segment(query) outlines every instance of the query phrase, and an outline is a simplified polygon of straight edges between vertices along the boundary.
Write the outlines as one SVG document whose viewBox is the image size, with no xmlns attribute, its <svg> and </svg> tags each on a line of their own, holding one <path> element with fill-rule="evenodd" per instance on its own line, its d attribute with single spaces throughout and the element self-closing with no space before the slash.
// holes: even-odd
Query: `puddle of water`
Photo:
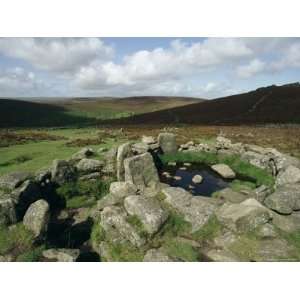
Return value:
<svg viewBox="0 0 300 300">
<path fill-rule="evenodd" d="M 213 193 L 217 191 L 225 188 L 229 186 L 231 180 L 226 180 L 221 177 L 213 171 L 207 166 L 202 164 L 193 164 L 190 166 L 184 166 L 183 164 L 177 163 L 176 166 L 169 166 L 167 165 L 162 167 L 159 172 L 161 182 L 166 183 L 174 187 L 181 187 L 195 195 L 209 196 Z M 192 178 L 196 175 L 200 175 L 203 177 L 203 181 L 199 184 L 193 183 Z M 162 174 L 167 171 L 171 177 L 168 177 Z M 177 180 L 173 177 L 180 177 L 181 179 Z M 187 168 L 184 170 L 180 168 Z"/>
</svg>

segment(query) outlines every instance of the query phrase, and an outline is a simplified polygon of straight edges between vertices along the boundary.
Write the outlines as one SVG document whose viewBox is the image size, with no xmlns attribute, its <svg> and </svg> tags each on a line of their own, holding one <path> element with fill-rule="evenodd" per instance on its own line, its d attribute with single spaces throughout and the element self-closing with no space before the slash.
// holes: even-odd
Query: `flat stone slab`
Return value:
<svg viewBox="0 0 300 300">
<path fill-rule="evenodd" d="M 222 177 L 226 179 L 234 179 L 236 176 L 235 172 L 227 165 L 225 164 L 216 164 L 211 166 L 212 170 L 213 170 L 217 173 Z"/>
<path fill-rule="evenodd" d="M 60 262 L 75 262 L 78 257 L 80 253 L 79 249 L 72 249 L 62 248 L 60 249 L 50 249 L 43 251 L 42 255 L 46 258 L 52 260 L 54 260 Z"/>
<path fill-rule="evenodd" d="M 145 228 L 149 234 L 153 234 L 157 232 L 166 220 L 168 216 L 168 214 L 161 206 L 157 200 L 138 195 L 133 196 L 129 196 L 125 198 L 124 203 L 125 208 L 130 215 L 134 215 L 138 217 L 143 224 Z"/>
<path fill-rule="evenodd" d="M 28 172 L 14 172 L 7 174 L 0 177 L 0 188 L 5 189 L 10 189 L 10 190 L 14 189 L 18 187 L 24 182 L 31 177 L 32 177 L 32 173 Z"/>
</svg>

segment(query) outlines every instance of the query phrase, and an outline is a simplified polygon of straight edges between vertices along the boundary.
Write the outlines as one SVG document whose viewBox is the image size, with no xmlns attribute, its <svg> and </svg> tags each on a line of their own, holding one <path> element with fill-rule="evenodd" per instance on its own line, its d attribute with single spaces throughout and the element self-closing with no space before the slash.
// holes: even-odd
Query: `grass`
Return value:
<svg viewBox="0 0 300 300">
<path fill-rule="evenodd" d="M 149 234 L 148 233 L 145 228 L 143 224 L 140 220 L 136 215 L 130 215 L 128 216 L 127 217 L 127 222 L 133 226 L 137 231 L 140 237 L 147 239 Z"/>
<path fill-rule="evenodd" d="M 222 226 L 218 220 L 215 216 L 211 216 L 206 224 L 200 229 L 192 234 L 193 239 L 197 240 L 198 242 L 202 242 L 206 241 L 211 240 L 217 236 L 217 235 L 220 231 L 222 227 Z"/>
<path fill-rule="evenodd" d="M 105 233 L 104 229 L 102 227 L 99 223 L 100 222 L 96 222 L 95 224 L 94 222 L 91 232 L 91 240 L 92 244 L 97 245 L 98 245 L 103 241 L 104 241 L 106 236 Z"/>
<path fill-rule="evenodd" d="M 75 182 L 69 182 L 61 186 L 57 189 L 57 193 L 61 198 L 65 200 L 67 208 L 72 208 L 89 207 L 95 204 L 97 200 L 101 199 L 104 196 L 109 192 L 109 188 L 110 184 L 114 179 L 113 178 L 105 181 L 100 179 L 95 181 L 81 181 L 79 180 Z"/>
<path fill-rule="evenodd" d="M 10 254 L 19 255 L 32 249 L 33 245 L 34 238 L 32 233 L 28 230 L 26 229 L 22 223 L 19 223 L 10 229 L 6 227 L 0 227 L 0 255 Z"/>
<path fill-rule="evenodd" d="M 195 262 L 200 260 L 200 253 L 193 246 L 188 243 L 183 242 L 178 240 L 175 237 L 174 239 L 170 239 L 165 242 L 164 244 L 164 248 L 165 248 L 168 255 L 179 260 L 189 262 Z"/>
<path fill-rule="evenodd" d="M 270 175 L 264 170 L 254 166 L 248 163 L 243 161 L 237 156 L 218 155 L 213 153 L 201 152 L 194 152 L 179 152 L 172 154 L 163 155 L 160 157 L 163 163 L 167 163 L 171 161 L 182 162 L 199 163 L 203 163 L 209 165 L 220 163 L 223 163 L 228 165 L 240 176 L 246 179 L 250 179 L 255 181 L 256 186 L 265 185 L 271 187 L 274 185 L 274 178 Z"/>
<path fill-rule="evenodd" d="M 45 250 L 45 246 L 43 244 L 42 246 L 36 247 L 27 251 L 19 255 L 18 256 L 16 260 L 16 261 L 21 262 L 35 262 L 39 261 L 42 256 L 42 252 Z"/>
</svg>

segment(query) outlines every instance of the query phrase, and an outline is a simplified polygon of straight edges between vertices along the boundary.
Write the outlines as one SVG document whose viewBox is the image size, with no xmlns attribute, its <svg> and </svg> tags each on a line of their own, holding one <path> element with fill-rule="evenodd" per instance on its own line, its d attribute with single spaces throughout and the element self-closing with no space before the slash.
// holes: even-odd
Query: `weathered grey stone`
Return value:
<svg viewBox="0 0 300 300">
<path fill-rule="evenodd" d="M 82 174 L 87 174 L 96 172 L 100 172 L 104 164 L 104 162 L 95 159 L 91 159 L 85 158 L 79 161 L 76 166 L 77 170 Z"/>
<path fill-rule="evenodd" d="M 165 154 L 171 154 L 176 152 L 177 150 L 176 139 L 176 135 L 172 133 L 160 133 L 158 137 L 158 142 L 161 149 Z"/>
<path fill-rule="evenodd" d="M 192 181 L 192 182 L 196 184 L 200 184 L 203 180 L 203 177 L 202 176 L 197 174 L 198 175 L 193 176 Z"/>
<path fill-rule="evenodd" d="M 132 145 L 132 151 L 136 154 L 141 154 L 145 153 L 149 151 L 150 147 L 148 144 L 141 142 L 137 143 L 136 143 Z"/>
<path fill-rule="evenodd" d="M 18 187 L 24 182 L 28 179 L 32 177 L 32 174 L 28 172 L 22 172 L 18 171 L 20 172 L 14 172 L 4 175 L 0 177 L 0 188 L 4 189 L 8 189 L 10 190 L 14 189 Z"/>
<path fill-rule="evenodd" d="M 52 164 L 51 173 L 51 175 L 52 181 L 60 185 L 65 183 L 67 182 L 74 181 L 76 178 L 76 171 L 74 166 L 69 162 L 65 160 L 54 160 Z"/>
<path fill-rule="evenodd" d="M 255 229 L 259 226 L 268 223 L 272 219 L 272 215 L 269 210 L 262 205 L 255 199 L 248 199 L 238 204 L 232 204 L 226 203 L 221 207 L 217 210 L 216 215 L 220 222 L 230 229 L 240 231 L 251 231 Z"/>
<path fill-rule="evenodd" d="M 102 172 L 109 174 L 114 174 L 116 173 L 116 169 L 117 149 L 118 151 L 117 147 L 114 147 L 112 148 L 104 154 L 104 156 L 105 164 L 103 169 Z"/>
<path fill-rule="evenodd" d="M 241 261 L 240 258 L 230 251 L 226 249 L 212 249 L 206 252 L 205 253 L 206 258 L 210 261 L 217 262 L 237 262 Z"/>
<path fill-rule="evenodd" d="M 268 223 L 263 225 L 258 229 L 257 234 L 258 236 L 262 238 L 273 238 L 278 236 L 278 235 L 273 225 Z"/>
<path fill-rule="evenodd" d="M 292 166 L 288 166 L 283 172 L 279 173 L 279 174 L 276 179 L 276 185 L 279 186 L 288 184 L 299 183 L 300 181 L 300 169 L 296 167 Z"/>
<path fill-rule="evenodd" d="M 192 232 L 196 231 L 206 224 L 215 211 L 219 205 L 218 199 L 213 198 L 198 196 L 193 197 L 190 193 L 181 188 L 169 187 L 162 190 L 163 194 L 166 196 L 165 201 L 179 213 L 183 215 L 184 219 L 191 224 L 192 228 Z"/>
<path fill-rule="evenodd" d="M 117 154 L 116 162 L 117 164 L 117 177 L 118 181 L 122 181 L 126 178 L 125 177 L 124 160 L 129 157 L 133 155 L 130 142 L 123 144 L 118 147 Z"/>
<path fill-rule="evenodd" d="M 249 196 L 235 191 L 230 188 L 226 188 L 217 192 L 215 197 L 219 198 L 225 201 L 225 202 L 236 203 L 240 203 L 249 198 Z"/>
<path fill-rule="evenodd" d="M 156 142 L 154 138 L 155 137 L 149 136 L 142 136 L 142 142 L 148 144 L 148 145 L 153 144 L 157 143 Z"/>
<path fill-rule="evenodd" d="M 12 262 L 13 260 L 13 256 L 9 254 L 5 255 L 0 255 L 0 262 Z"/>
<path fill-rule="evenodd" d="M 146 262 L 172 262 L 177 261 L 168 256 L 162 248 L 159 249 L 151 249 L 147 251 L 144 257 L 143 261 Z"/>
<path fill-rule="evenodd" d="M 140 247 L 146 242 L 142 237 L 141 238 L 135 228 L 130 224 L 128 223 L 127 219 L 127 215 L 124 209 L 120 207 L 110 206 L 112 207 L 105 207 L 101 214 L 101 225 L 108 234 L 106 235 L 117 233 L 117 236 L 122 238 L 130 242 L 134 245 Z"/>
<path fill-rule="evenodd" d="M 49 204 L 44 200 L 42 199 L 37 201 L 30 205 L 24 217 L 23 222 L 24 226 L 28 229 L 33 232 L 35 237 L 39 237 L 40 236 L 46 232 L 49 220 L 50 215 L 49 210 Z"/>
<path fill-rule="evenodd" d="M 152 157 L 150 153 L 143 154 L 131 157 L 124 160 L 125 174 L 125 180 L 134 184 L 140 189 L 144 189 L 146 187 L 156 186 L 159 182 L 159 176 Z"/>
<path fill-rule="evenodd" d="M 226 179 L 232 179 L 236 177 L 236 175 L 235 173 L 228 165 L 224 164 L 216 164 L 211 166 L 211 168 L 221 176 Z"/>
<path fill-rule="evenodd" d="M 130 195 L 134 195 L 136 194 L 138 190 L 136 185 L 132 183 L 128 182 L 112 182 L 110 186 L 110 192 L 114 197 L 119 198 L 124 198 Z"/>
<path fill-rule="evenodd" d="M 16 223 L 17 221 L 15 209 L 15 205 L 14 201 L 10 195 L 9 194 L 1 193 L 0 191 L 0 225 L 8 225 Z"/>
<path fill-rule="evenodd" d="M 42 256 L 43 254 L 43 257 L 50 260 L 54 260 L 60 262 L 75 262 L 78 257 L 80 253 L 79 249 L 73 249 L 62 248 L 58 249 L 50 249 L 43 251 Z"/>
<path fill-rule="evenodd" d="M 275 226 L 283 231 L 290 233 L 295 231 L 300 230 L 300 217 L 298 212 L 295 212 L 290 215 L 281 215 L 277 213 L 274 212 L 272 216 L 273 216 L 273 218 L 272 222 Z"/>
<path fill-rule="evenodd" d="M 99 172 L 94 172 L 92 173 L 80 176 L 79 179 L 79 180 L 84 181 L 95 180 L 100 179 L 101 175 L 101 173 Z"/>
<path fill-rule="evenodd" d="M 72 155 L 72 159 L 80 160 L 86 158 L 87 158 L 93 155 L 94 154 L 94 150 L 91 148 L 86 147 L 82 149 L 76 153 Z"/>
<path fill-rule="evenodd" d="M 225 249 L 229 249 L 232 244 L 237 241 L 237 235 L 235 234 L 231 231 L 223 228 L 223 230 L 215 237 L 213 241 L 216 247 L 218 248 Z"/>
<path fill-rule="evenodd" d="M 284 214 L 290 214 L 295 210 L 300 210 L 300 185 L 296 184 L 292 184 L 283 186 L 277 188 L 275 192 L 270 195 L 264 200 L 264 204 L 269 208 L 279 213 Z"/>
<path fill-rule="evenodd" d="M 124 198 L 120 198 L 116 197 L 109 193 L 101 199 L 97 201 L 97 208 L 98 210 L 102 210 L 106 207 L 108 206 L 112 206 L 118 204 L 123 203 Z"/>
<path fill-rule="evenodd" d="M 166 220 L 168 216 L 168 214 L 161 206 L 157 200 L 138 195 L 133 196 L 129 196 L 125 198 L 124 203 L 125 208 L 130 215 L 137 216 L 143 224 L 145 229 L 149 234 L 153 234 L 157 232 Z"/>
<path fill-rule="evenodd" d="M 231 148 L 232 144 L 231 140 L 222 136 L 217 136 L 216 141 L 216 145 L 217 149 L 227 149 Z"/>
</svg>

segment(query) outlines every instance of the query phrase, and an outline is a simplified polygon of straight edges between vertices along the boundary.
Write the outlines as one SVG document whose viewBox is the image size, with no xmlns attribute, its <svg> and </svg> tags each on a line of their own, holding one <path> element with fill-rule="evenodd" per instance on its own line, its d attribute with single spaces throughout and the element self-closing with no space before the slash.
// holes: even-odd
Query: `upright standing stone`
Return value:
<svg viewBox="0 0 300 300">
<path fill-rule="evenodd" d="M 176 138 L 175 134 L 171 133 L 160 133 L 158 137 L 158 142 L 161 149 L 165 154 L 171 154 L 176 152 L 177 151 Z"/>
<path fill-rule="evenodd" d="M 118 147 L 117 154 L 117 177 L 118 181 L 123 181 L 125 177 L 124 162 L 124 160 L 132 155 L 131 145 L 132 144 L 128 142 L 124 144 L 123 144 Z"/>
<path fill-rule="evenodd" d="M 150 153 L 145 153 L 140 155 L 139 155 L 128 158 L 124 160 L 125 176 L 125 181 L 131 182 L 131 183 L 135 184 L 138 188 L 143 189 L 146 187 L 155 187 L 159 182 L 159 176 L 152 157 Z"/>
</svg>

